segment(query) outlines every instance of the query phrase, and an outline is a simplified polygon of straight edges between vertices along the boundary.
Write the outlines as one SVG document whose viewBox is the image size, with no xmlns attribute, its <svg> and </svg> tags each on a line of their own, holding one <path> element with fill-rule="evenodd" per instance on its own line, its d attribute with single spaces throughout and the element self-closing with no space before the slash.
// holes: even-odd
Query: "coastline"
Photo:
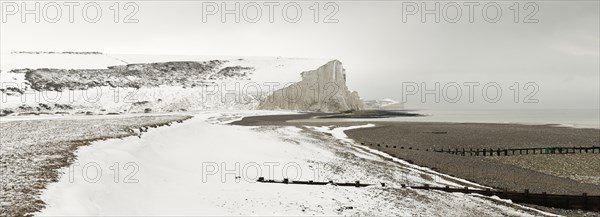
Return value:
<svg viewBox="0 0 600 217">
<path fill-rule="evenodd" d="M 231 124 L 240 125 L 319 126 L 334 126 L 343 127 L 370 124 L 374 124 L 374 127 L 347 130 L 345 133 L 358 144 L 363 143 L 369 147 L 414 164 L 428 168 L 441 173 L 461 178 L 480 184 L 499 189 L 505 189 L 522 192 L 525 188 L 532 192 L 543 192 L 560 194 L 579 195 L 586 193 L 590 195 L 600 195 L 600 185 L 586 183 L 530 168 L 525 168 L 516 163 L 512 163 L 505 161 L 515 157 L 509 156 L 488 157 L 460 156 L 430 151 L 434 149 L 449 148 L 511 148 L 534 147 L 569 146 L 599 146 L 600 140 L 600 129 L 561 127 L 550 125 L 504 124 L 496 123 L 455 123 L 433 122 L 401 122 L 379 121 L 349 121 L 337 122 L 333 119 L 314 119 L 321 114 L 304 114 L 295 118 L 291 116 L 280 117 L 274 116 L 248 117 Z M 541 160 L 542 164 L 546 164 L 550 167 L 556 166 L 563 161 L 562 155 L 544 155 L 555 158 L 548 160 Z M 596 164 L 600 165 L 600 158 L 587 156 L 587 165 L 579 165 L 589 170 L 590 165 Z M 558 210 L 546 208 L 566 215 L 583 214 L 574 210 Z M 568 155 L 572 158 L 568 163 L 577 162 L 578 158 L 586 155 Z M 391 148 L 395 146 L 405 146 L 405 149 Z M 588 212 L 582 212 L 588 214 L 597 215 L 600 213 Z M 576 174 L 577 165 L 571 165 Z M 369 145 L 367 144 L 378 144 L 382 146 Z M 537 154 L 537 158 L 545 157 Z M 438 134 L 432 132 L 446 132 Z"/>
<path fill-rule="evenodd" d="M 123 163 L 132 160 L 128 158 L 118 158 L 125 156 L 135 156 L 136 161 L 142 166 L 154 165 L 149 167 L 143 167 L 144 174 L 151 168 L 160 168 L 154 175 L 173 170 L 163 170 L 164 166 L 155 165 L 154 156 L 158 154 L 169 159 L 178 161 L 177 165 L 200 165 L 199 162 L 191 164 L 184 159 L 197 159 L 199 153 L 205 153 L 203 160 L 212 159 L 216 162 L 224 160 L 221 156 L 225 156 L 233 162 L 239 160 L 241 156 L 249 162 L 264 158 L 263 154 L 268 152 L 254 152 L 255 147 L 246 144 L 262 144 L 267 141 L 271 145 L 260 150 L 277 150 L 289 156 L 280 160 L 295 158 L 300 150 L 312 153 L 301 160 L 308 162 L 307 167 L 314 163 L 315 156 L 335 157 L 336 161 L 329 161 L 328 164 L 334 163 L 335 176 L 346 181 L 359 180 L 369 183 L 391 183 L 390 189 L 370 189 L 367 193 L 382 193 L 402 202 L 402 197 L 398 198 L 398 194 L 406 196 L 411 195 L 420 198 L 424 196 L 417 190 L 399 190 L 399 184 L 408 181 L 415 184 L 429 183 L 435 186 L 440 185 L 479 187 L 482 185 L 497 188 L 494 184 L 512 184 L 531 184 L 545 186 L 550 183 L 553 190 L 547 193 L 572 191 L 574 192 L 583 191 L 592 195 L 599 195 L 595 191 L 589 191 L 589 186 L 598 191 L 598 186 L 594 185 L 577 184 L 572 180 L 545 174 L 513 165 L 508 165 L 492 159 L 465 157 L 413 149 L 399 151 L 393 151 L 388 148 L 361 145 L 360 141 L 379 139 L 383 145 L 392 143 L 383 143 L 386 138 L 397 142 L 398 132 L 392 133 L 386 130 L 399 130 L 417 127 L 419 133 L 413 140 L 423 142 L 420 147 L 434 147 L 435 143 L 421 141 L 422 137 L 440 136 L 449 134 L 434 134 L 421 132 L 438 132 L 440 127 L 446 127 L 447 132 L 461 132 L 459 125 L 470 125 L 469 129 L 497 129 L 498 126 L 517 127 L 513 125 L 493 124 L 411 123 L 396 123 L 398 126 L 385 122 L 375 122 L 367 127 L 356 127 L 365 126 L 366 122 L 302 122 L 297 120 L 322 115 L 324 113 L 311 113 L 295 114 L 278 112 L 266 113 L 252 111 L 241 114 L 237 111 L 214 116 L 208 112 L 200 114 L 203 118 L 187 121 L 183 124 L 167 128 L 160 128 L 150 133 L 140 140 L 136 138 L 127 138 L 123 140 L 110 139 L 106 141 L 99 141 L 90 146 L 86 146 L 76 152 L 70 152 L 69 156 L 74 157 L 80 154 L 82 150 L 88 150 L 88 154 L 81 158 L 76 157 L 80 164 L 87 162 L 103 162 L 102 167 L 108 168 L 116 161 Z M 68 201 L 79 201 L 80 194 L 71 195 L 67 192 L 84 192 L 82 191 L 70 191 L 65 189 L 78 189 L 89 190 L 91 196 L 99 193 L 104 186 L 112 186 L 113 178 L 110 173 L 104 174 L 106 185 L 89 185 L 83 180 L 77 180 L 81 185 L 73 185 L 65 175 L 68 170 L 61 165 L 63 174 L 60 178 L 55 176 L 53 182 L 57 180 L 65 186 L 57 188 L 55 183 L 48 189 L 37 189 L 49 194 L 42 197 L 42 201 L 53 203 L 61 200 L 61 195 L 72 196 L 73 200 L 69 200 L 61 205 L 51 205 L 51 213 L 57 214 L 63 212 L 59 207 L 68 207 Z M 461 201 L 467 199 L 470 208 L 466 212 L 471 214 L 481 212 L 476 204 L 504 209 L 509 206 L 522 211 L 521 205 L 503 202 L 481 196 L 474 197 L 461 194 L 456 195 L 437 192 L 429 192 L 423 202 L 425 208 L 432 208 L 438 206 L 454 207 L 458 206 L 454 200 Z M 573 138 L 563 135 L 570 135 L 574 132 L 579 132 L 584 136 L 576 135 L 582 138 L 597 138 L 592 136 L 585 137 L 586 133 L 597 133 L 597 130 L 590 130 L 570 128 L 559 128 L 547 126 L 526 126 L 517 125 L 530 130 L 541 128 L 540 132 L 569 131 L 558 137 L 557 142 L 561 139 L 568 140 Z M 486 165 L 493 168 L 494 173 L 476 174 L 480 177 L 495 181 L 490 184 L 468 177 L 468 173 Z M 560 210 L 541 207 L 534 207 L 545 211 L 567 215 L 600 215 L 593 212 L 582 212 L 575 210 Z M 374 213 L 375 204 L 357 204 L 350 200 L 343 203 L 354 206 L 355 212 L 368 213 Z M 46 122 L 51 123 L 62 122 L 69 123 L 74 120 L 28 120 L 30 121 L 2 122 L 4 128 L 10 125 L 28 122 Z M 273 130 L 278 131 L 266 140 L 251 142 L 250 138 L 255 138 L 257 132 L 267 133 Z M 81 203 L 92 208 L 96 202 L 111 206 L 112 199 L 99 201 L 85 201 Z M 173 176 L 180 178 L 174 180 L 184 180 L 189 171 L 201 170 L 194 166 L 191 170 L 183 170 Z M 241 140 L 237 138 L 223 139 L 234 132 L 237 136 L 246 131 L 248 138 Z M 121 198 L 120 193 L 132 188 L 123 183 L 123 191 L 111 191 L 115 196 L 110 198 Z M 157 213 L 165 213 L 177 207 L 181 208 L 181 204 L 173 204 L 171 208 L 156 209 Z M 416 210 L 403 210 L 392 207 L 386 207 L 394 213 L 411 213 Z M 169 116 L 148 117 L 149 121 L 155 123 L 156 119 L 160 119 L 159 124 L 165 119 L 174 118 Z M 173 185 L 159 181 L 150 183 L 154 186 L 161 186 L 168 188 Z M 111 144 L 110 152 L 102 151 L 98 154 L 99 147 Z M 188 138 L 183 141 L 171 145 L 172 138 Z M 146 198 L 143 193 L 129 194 L 137 199 Z M 88 124 L 93 121 L 101 120 L 78 120 L 77 124 Z M 249 126 L 263 126 L 246 128 L 227 126 L 227 124 Z M 142 193 L 148 184 L 134 186 Z M 508 171 L 515 174 L 502 178 L 502 171 Z M 446 202 L 436 202 L 430 205 L 427 201 L 435 198 Z M 366 195 L 351 193 L 352 198 L 362 198 Z M 117 148 L 119 153 L 126 153 L 133 150 L 130 154 L 112 155 Z M 203 141 L 209 146 L 198 146 L 197 141 Z M 186 184 L 199 187 L 197 180 Z M 151 152 L 157 148 L 167 148 L 156 153 Z M 421 210 L 434 214 L 436 209 Z M 428 161 L 436 163 L 437 167 L 427 165 Z M 70 125 L 56 125 L 59 130 Z M 246 116 L 250 115 L 274 114 L 278 115 L 256 116 Z M 346 192 L 332 198 L 339 198 L 350 192 Z M 157 198 L 145 202 L 161 202 Z M 443 139 L 444 144 L 450 144 L 451 140 Z M 230 213 L 225 210 L 219 210 L 215 213 Z M 38 209 L 42 204 L 30 204 Z M 110 209 L 111 212 L 117 213 L 120 209 Z M 468 165 L 468 170 L 457 165 Z M 222 154 L 215 155 L 214 151 L 222 151 Z M 142 180 L 154 180 L 154 178 L 147 177 Z M 537 192 L 536 188 L 531 188 L 532 193 Z M 324 210 L 333 210 L 333 205 Z M 194 195 L 186 195 L 192 198 L 198 198 Z M 183 158 L 181 150 L 186 150 Z M 474 163 L 467 159 L 478 160 Z M 82 172 L 80 167 L 75 173 Z M 482 141 L 480 137 L 473 141 Z M 172 180 L 167 176 L 163 180 Z M 355 205 L 361 205 L 360 211 Z M 209 136 L 212 140 L 204 141 Z M 181 190 L 181 195 L 188 191 Z M 511 133 L 505 129 L 503 133 Z M 360 134 L 368 134 L 367 138 Z M 205 206 L 213 206 L 208 202 Z M 72 164 L 74 159 L 67 161 Z M 340 171 L 336 168 L 346 168 Z M 204 132 L 198 135 L 198 131 Z M 238 153 L 232 155 L 232 151 Z M 190 117 L 179 117 L 185 119 Z M 143 211 L 141 206 L 139 212 Z M 503 144 L 501 140 L 498 144 Z M 122 120 L 131 120 L 126 118 Z M 64 189 L 59 191 L 55 189 Z"/>
<path fill-rule="evenodd" d="M 368 114 L 373 114 L 374 118 L 366 118 L 362 117 L 356 118 L 319 118 L 299 120 L 291 120 L 291 122 L 297 121 L 308 122 L 333 121 L 338 122 L 425 122 L 448 123 L 465 123 L 488 124 L 507 124 L 530 125 L 546 125 L 560 127 L 565 127 L 587 129 L 600 129 L 600 109 L 559 109 L 555 110 L 549 109 L 528 109 L 524 110 L 405 110 L 383 111 L 377 110 L 368 112 Z M 344 115 L 351 117 L 349 114 Z M 340 115 L 332 115 L 340 117 Z"/>
<path fill-rule="evenodd" d="M 115 182 L 113 173 L 105 170 L 98 182 L 90 183 L 77 175 L 72 182 L 66 176 L 49 186 L 42 197 L 50 205 L 36 215 L 124 215 L 174 215 L 262 215 L 266 216 L 283 215 L 305 216 L 309 215 L 328 216 L 412 216 L 416 215 L 439 216 L 554 216 L 545 212 L 498 199 L 440 192 L 401 188 L 400 184 L 406 180 L 418 184 L 463 186 L 451 179 L 443 182 L 425 178 L 436 174 L 419 171 L 410 165 L 404 166 L 375 154 L 363 151 L 348 140 L 344 133 L 347 128 L 278 126 L 247 127 L 227 125 L 231 121 L 247 115 L 259 115 L 254 111 L 240 111 L 231 113 L 209 112 L 197 114 L 190 120 L 172 127 L 153 130 L 141 139 L 133 138 L 103 141 L 84 147 L 77 152 L 79 165 L 94 161 L 102 167 L 109 167 L 115 162 L 135 162 L 140 168 L 134 177 L 138 182 L 133 183 Z M 302 173 L 261 173 L 269 179 L 280 180 L 287 177 L 293 180 L 330 180 L 342 182 L 386 183 L 385 187 L 376 185 L 363 188 L 334 186 L 281 185 L 257 183 L 255 174 L 240 173 L 240 178 L 234 176 L 232 166 L 237 163 L 245 165 L 261 165 L 275 162 L 280 163 L 282 171 L 292 162 Z M 223 174 L 213 173 L 206 176 L 203 163 L 220 164 Z M 82 172 L 84 168 L 76 167 L 75 174 Z M 460 209 L 440 210 L 460 206 Z M 404 180 L 398 180 L 398 176 L 404 176 Z M 179 138 L 175 143 L 172 138 Z"/>
</svg>

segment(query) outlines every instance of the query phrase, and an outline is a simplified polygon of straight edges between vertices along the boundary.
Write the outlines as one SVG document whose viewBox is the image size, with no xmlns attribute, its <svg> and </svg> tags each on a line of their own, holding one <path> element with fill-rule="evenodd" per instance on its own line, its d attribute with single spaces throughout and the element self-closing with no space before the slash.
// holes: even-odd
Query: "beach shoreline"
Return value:
<svg viewBox="0 0 600 217">
<path fill-rule="evenodd" d="M 338 122 L 331 120 L 315 119 L 322 114 L 310 114 L 278 116 L 261 116 L 247 117 L 231 124 L 239 125 L 322 126 L 334 126 L 343 127 L 368 124 L 374 124 L 374 127 L 345 130 L 346 135 L 355 142 L 386 153 L 410 163 L 429 168 L 439 172 L 495 188 L 521 192 L 527 189 L 531 192 L 541 192 L 572 195 L 580 195 L 584 193 L 591 195 L 600 195 L 600 185 L 578 181 L 547 171 L 541 171 L 536 165 L 547 165 L 547 169 L 551 171 L 559 171 L 562 162 L 573 168 L 569 171 L 575 174 L 589 172 L 593 165 L 600 165 L 600 159 L 595 154 L 547 155 L 532 155 L 539 159 L 530 162 L 534 166 L 526 167 L 514 162 L 508 162 L 516 156 L 497 156 L 493 157 L 473 156 L 461 156 L 444 153 L 434 152 L 433 150 L 447 149 L 478 148 L 482 149 L 517 148 L 534 148 L 576 146 L 600 146 L 600 129 L 562 127 L 554 125 L 539 125 L 484 123 L 405 122 L 373 121 L 348 121 Z M 568 162 L 563 156 L 569 157 Z M 586 160 L 579 160 L 582 156 Z M 565 212 L 570 215 L 574 213 Z M 573 164 L 578 162 L 582 164 Z"/>
</svg>

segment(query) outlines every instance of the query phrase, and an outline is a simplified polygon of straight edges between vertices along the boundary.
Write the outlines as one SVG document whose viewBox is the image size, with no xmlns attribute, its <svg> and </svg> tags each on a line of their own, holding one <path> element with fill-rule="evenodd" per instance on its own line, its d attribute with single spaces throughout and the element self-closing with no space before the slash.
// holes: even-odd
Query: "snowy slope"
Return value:
<svg viewBox="0 0 600 217">
<path fill-rule="evenodd" d="M 77 151 L 77 161 L 71 173 L 66 167 L 59 182 L 50 185 L 41 198 L 49 205 L 38 216 L 102 216 L 117 215 L 122 216 L 227 215 L 264 215 L 277 216 L 288 215 L 303 216 L 312 215 L 427 216 L 529 216 L 546 214 L 507 202 L 481 196 L 397 188 L 400 183 L 424 184 L 442 184 L 453 181 L 444 178 L 424 179 L 418 169 L 386 160 L 378 155 L 360 149 L 339 130 L 328 128 L 266 127 L 243 127 L 222 124 L 248 115 L 273 114 L 278 112 L 258 111 L 244 111 L 199 113 L 193 119 L 171 127 L 152 129 L 140 139 L 134 138 L 96 142 Z M 375 186 L 366 188 L 272 184 L 254 182 L 259 175 L 269 179 L 281 179 L 285 177 L 301 180 L 332 180 L 340 182 L 352 182 L 356 180 L 371 183 L 386 182 L 388 187 Z M 97 181 L 89 181 L 97 177 L 94 168 L 86 170 L 85 177 L 83 167 L 93 164 L 102 169 Z M 119 175 L 114 171 L 114 163 L 119 163 Z M 330 132 L 336 137 L 328 136 L 323 132 Z"/>
<path fill-rule="evenodd" d="M 131 64 L 136 63 L 164 62 L 173 61 L 205 61 L 218 59 L 219 60 L 229 60 L 228 65 L 240 65 L 254 67 L 255 71 L 251 78 L 253 81 L 262 83 L 265 82 L 282 82 L 280 83 L 297 82 L 300 78 L 300 72 L 313 70 L 332 60 L 330 59 L 291 58 L 289 57 L 262 57 L 228 56 L 174 55 L 136 55 L 110 54 L 111 57 L 117 58 Z"/>
<path fill-rule="evenodd" d="M 273 90 L 281 88 L 290 83 L 300 79 L 300 72 L 314 69 L 327 62 L 327 60 L 294 58 L 268 57 L 230 57 L 184 56 L 137 55 L 107 55 L 45 54 L 12 54 L 2 54 L 0 79 L 2 92 L 2 112 L 26 113 L 51 114 L 59 112 L 74 113 L 89 113 L 100 114 L 142 112 L 146 111 L 159 112 L 167 112 L 189 110 L 224 109 L 251 109 L 255 108 L 259 100 L 269 95 Z M 34 68 L 89 69 L 101 69 L 117 65 L 173 61 L 207 61 L 216 59 L 228 61 L 221 67 L 236 66 L 252 67 L 254 69 L 248 80 L 207 80 L 208 86 L 191 88 L 182 86 L 143 87 L 139 89 L 123 87 L 119 88 L 112 88 L 107 86 L 87 89 L 88 90 L 36 91 L 32 90 L 30 84 L 26 82 L 23 73 L 8 73 L 12 69 Z M 10 87 L 15 87 L 25 92 L 25 95 L 5 90 Z M 63 105 L 69 105 L 72 109 L 58 109 Z"/>
</svg>

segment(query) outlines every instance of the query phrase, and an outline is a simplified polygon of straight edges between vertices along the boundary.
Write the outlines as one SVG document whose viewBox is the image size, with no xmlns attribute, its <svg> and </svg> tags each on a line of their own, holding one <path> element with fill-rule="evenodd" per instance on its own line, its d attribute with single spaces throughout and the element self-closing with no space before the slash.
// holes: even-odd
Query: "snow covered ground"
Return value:
<svg viewBox="0 0 600 217">
<path fill-rule="evenodd" d="M 344 128 L 328 127 L 247 127 L 229 125 L 225 123 L 250 115 L 283 113 L 270 111 L 207 111 L 197 113 L 193 119 L 170 127 L 152 129 L 140 138 L 134 137 L 96 142 L 92 145 L 80 148 L 76 153 L 78 159 L 74 165 L 64 169 L 59 181 L 48 186 L 42 197 L 48 206 L 37 216 L 99 215 L 103 216 L 196 215 L 336 215 L 405 216 L 409 215 L 436 216 L 496 216 L 501 215 L 522 216 L 547 214 L 497 199 L 480 196 L 398 188 L 402 184 L 462 185 L 460 180 L 425 170 L 398 160 L 388 160 L 389 156 L 383 156 L 354 143 L 343 134 Z M 268 179 L 281 179 L 285 177 L 297 180 L 333 181 L 340 182 L 386 183 L 386 188 L 379 185 L 362 188 L 351 187 L 272 184 L 254 182 L 260 175 Z"/>
</svg>

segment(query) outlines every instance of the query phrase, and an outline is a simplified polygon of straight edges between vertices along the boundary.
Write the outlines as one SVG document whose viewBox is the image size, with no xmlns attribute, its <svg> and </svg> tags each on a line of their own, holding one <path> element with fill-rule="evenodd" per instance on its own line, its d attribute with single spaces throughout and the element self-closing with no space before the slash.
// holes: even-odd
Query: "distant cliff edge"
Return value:
<svg viewBox="0 0 600 217">
<path fill-rule="evenodd" d="M 303 111 L 337 112 L 355 110 L 363 110 L 364 104 L 356 91 L 351 92 L 346 85 L 346 74 L 341 62 L 337 60 L 333 60 L 315 70 L 302 72 L 301 74 L 302 80 L 286 87 L 275 91 L 260 103 L 258 109 L 275 109 Z"/>
</svg>

